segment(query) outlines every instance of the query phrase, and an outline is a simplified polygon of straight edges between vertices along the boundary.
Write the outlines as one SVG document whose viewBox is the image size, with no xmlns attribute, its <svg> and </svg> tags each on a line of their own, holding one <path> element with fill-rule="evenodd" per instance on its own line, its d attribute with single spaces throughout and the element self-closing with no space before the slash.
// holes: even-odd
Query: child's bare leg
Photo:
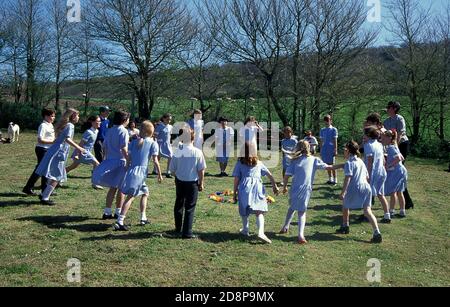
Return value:
<svg viewBox="0 0 450 307">
<path fill-rule="evenodd" d="M 66 173 L 68 173 L 72 171 L 78 167 L 79 167 L 80 163 L 76 161 L 74 161 L 70 166 L 66 168 Z"/>
<path fill-rule="evenodd" d="M 364 214 L 368 219 L 372 227 L 374 232 L 379 234 L 380 233 L 378 224 L 376 218 L 373 213 L 370 207 L 368 207 L 364 209 Z"/>
<path fill-rule="evenodd" d="M 290 208 L 289 207 L 286 217 L 285 222 L 281 231 L 279 232 L 283 234 L 288 232 L 290 227 L 290 225 L 294 216 L 295 212 L 295 210 L 293 210 Z"/>
<path fill-rule="evenodd" d="M 396 193 L 393 193 L 390 197 L 390 213 L 396 212 L 395 211 L 395 206 L 397 201 L 396 197 Z"/>
<path fill-rule="evenodd" d="M 337 183 L 337 175 L 336 170 L 332 170 L 331 172 L 334 179 L 334 182 Z"/>
<path fill-rule="evenodd" d="M 167 165 L 167 169 L 166 173 L 169 174 L 170 174 L 170 164 L 172 159 L 171 159 L 169 156 Z"/>
<path fill-rule="evenodd" d="M 128 211 L 131 206 L 134 199 L 134 197 L 128 195 L 126 198 L 125 202 L 122 207 L 120 214 L 118 217 L 117 222 L 118 224 L 123 226 L 124 225 L 124 221 L 126 217 Z M 120 192 L 119 194 L 121 194 Z"/>
<path fill-rule="evenodd" d="M 298 214 L 298 231 L 299 231 L 298 235 L 298 239 L 301 240 L 305 240 L 304 229 L 305 231 L 306 219 L 306 212 L 299 211 Z"/>
<path fill-rule="evenodd" d="M 343 222 L 342 226 L 347 226 L 348 228 L 349 224 L 350 210 L 345 208 L 344 207 L 342 211 L 343 215 Z"/>
<path fill-rule="evenodd" d="M 397 198 L 399 199 L 400 209 L 400 216 L 402 217 L 406 217 L 406 201 L 403 192 L 397 192 Z"/>
<path fill-rule="evenodd" d="M 389 205 L 385 196 L 381 195 L 378 195 L 378 199 L 379 199 L 382 205 L 384 213 L 384 219 L 390 220 Z"/>
<path fill-rule="evenodd" d="M 142 195 L 140 203 L 140 209 L 141 217 L 141 221 L 148 221 L 146 214 L 147 205 L 148 201 L 148 195 Z"/>
</svg>

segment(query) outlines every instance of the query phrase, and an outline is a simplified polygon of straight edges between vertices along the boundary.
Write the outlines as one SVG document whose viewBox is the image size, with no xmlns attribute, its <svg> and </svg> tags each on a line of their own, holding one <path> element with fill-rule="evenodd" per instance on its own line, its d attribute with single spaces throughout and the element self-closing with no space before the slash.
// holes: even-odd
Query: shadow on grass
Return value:
<svg viewBox="0 0 450 307">
<path fill-rule="evenodd" d="M 342 220 L 342 215 L 337 215 L 339 216 L 333 216 L 317 217 L 313 222 L 309 223 L 308 224 L 308 225 L 313 226 L 326 226 L 337 227 L 341 226 Z M 360 215 L 351 215 L 350 218 L 350 225 L 362 224 L 364 221 L 360 219 Z"/>
<path fill-rule="evenodd" d="M 342 210 L 342 206 L 340 205 L 317 205 L 312 207 L 311 206 L 310 210 L 315 211 L 327 211 L 325 210 L 341 212 Z"/>
<path fill-rule="evenodd" d="M 0 201 L 0 208 L 6 207 L 23 206 L 28 206 L 39 205 L 41 201 L 37 200 L 15 200 L 13 201 Z"/>
<path fill-rule="evenodd" d="M 74 216 L 33 216 L 29 217 L 25 217 L 16 219 L 19 221 L 30 221 L 38 223 L 47 227 L 51 229 L 63 229 L 74 230 L 78 232 L 103 232 L 112 229 L 112 225 L 98 223 L 82 224 L 78 224 L 72 225 L 72 223 L 78 223 L 88 221 L 89 219 L 88 217 Z"/>
<path fill-rule="evenodd" d="M 71 179 L 91 179 L 91 176 L 82 176 L 68 175 L 68 178 Z"/>
<path fill-rule="evenodd" d="M 162 234 L 158 233 L 144 232 L 138 232 L 136 233 L 132 232 L 124 233 L 114 232 L 103 236 L 84 238 L 79 239 L 82 241 L 97 241 L 118 240 L 143 240 L 153 238 L 158 238 L 162 237 Z M 109 226 L 108 229 L 112 230 L 112 226 Z"/>
<path fill-rule="evenodd" d="M 10 198 L 20 197 L 24 198 L 25 197 L 31 197 L 24 194 L 24 193 L 8 192 L 6 193 L 0 193 L 0 197 L 9 197 L 7 198 L 12 197 Z"/>
</svg>

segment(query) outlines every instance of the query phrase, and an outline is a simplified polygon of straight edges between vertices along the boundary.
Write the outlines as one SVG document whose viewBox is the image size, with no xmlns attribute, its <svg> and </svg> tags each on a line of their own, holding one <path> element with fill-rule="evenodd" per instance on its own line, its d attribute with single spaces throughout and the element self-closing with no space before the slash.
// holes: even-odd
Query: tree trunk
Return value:
<svg viewBox="0 0 450 307">
<path fill-rule="evenodd" d="M 413 123 L 413 131 L 411 145 L 413 146 L 417 144 L 420 138 L 420 121 L 421 123 L 420 108 L 417 93 L 416 81 L 414 72 L 411 72 L 411 78 L 410 83 L 411 81 L 410 98 L 412 111 Z"/>
<path fill-rule="evenodd" d="M 272 103 L 278 115 L 284 126 L 289 126 L 289 120 L 288 116 L 284 113 L 282 108 L 274 93 L 273 78 L 273 76 L 269 75 L 270 76 L 266 76 L 266 86 L 268 102 L 269 124 L 270 127 L 272 122 L 271 109 L 271 108 Z"/>
</svg>

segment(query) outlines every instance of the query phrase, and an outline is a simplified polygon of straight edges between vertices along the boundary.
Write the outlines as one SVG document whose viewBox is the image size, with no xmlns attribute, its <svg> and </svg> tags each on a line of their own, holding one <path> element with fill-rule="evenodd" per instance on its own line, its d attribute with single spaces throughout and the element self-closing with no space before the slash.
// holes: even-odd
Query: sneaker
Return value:
<svg viewBox="0 0 450 307">
<path fill-rule="evenodd" d="M 337 230 L 336 231 L 337 234 L 348 234 L 350 233 L 350 229 L 349 226 L 340 226 L 342 227 Z"/>
<path fill-rule="evenodd" d="M 371 243 L 375 243 L 377 244 L 382 243 L 382 236 L 381 234 L 377 234 L 376 236 L 375 234 L 371 240 Z"/>
<path fill-rule="evenodd" d="M 329 180 L 329 182 L 328 180 L 326 184 L 331 185 L 335 184 L 334 183 L 333 181 Z"/>
<path fill-rule="evenodd" d="M 265 234 L 261 234 L 263 235 L 258 235 L 258 239 L 263 242 L 269 244 L 273 243 L 272 242 Z"/>
<path fill-rule="evenodd" d="M 118 219 L 112 215 L 103 214 L 102 219 L 103 220 L 107 220 Z"/>
<path fill-rule="evenodd" d="M 50 200 L 45 200 L 41 199 L 40 202 L 42 205 L 53 206 L 56 204 L 52 201 Z"/>
<path fill-rule="evenodd" d="M 304 239 L 298 239 L 297 243 L 300 245 L 304 245 L 308 243 L 308 241 Z"/>
<path fill-rule="evenodd" d="M 149 220 L 140 220 L 139 225 L 141 226 L 145 226 L 151 224 Z"/>
<path fill-rule="evenodd" d="M 100 186 L 96 185 L 92 185 L 92 188 L 96 190 L 104 190 L 104 188 Z"/>
<path fill-rule="evenodd" d="M 380 222 L 383 224 L 391 224 L 392 222 L 392 220 L 390 219 L 383 218 Z"/>
<path fill-rule="evenodd" d="M 244 236 L 247 237 L 251 236 L 250 235 L 249 230 L 240 229 L 239 233 Z"/>
<path fill-rule="evenodd" d="M 115 223 L 114 226 L 114 230 L 117 231 L 125 231 L 123 232 L 129 231 L 129 230 L 128 226 L 124 225 L 121 225 L 117 223 Z"/>
<path fill-rule="evenodd" d="M 31 189 L 23 188 L 22 192 L 28 196 L 36 196 L 37 194 Z"/>
<path fill-rule="evenodd" d="M 282 228 L 279 233 L 280 234 L 282 235 L 287 234 L 289 233 L 289 229 L 285 228 Z"/>
<path fill-rule="evenodd" d="M 405 214 L 399 214 L 395 215 L 396 218 L 403 219 L 407 217 Z"/>
</svg>

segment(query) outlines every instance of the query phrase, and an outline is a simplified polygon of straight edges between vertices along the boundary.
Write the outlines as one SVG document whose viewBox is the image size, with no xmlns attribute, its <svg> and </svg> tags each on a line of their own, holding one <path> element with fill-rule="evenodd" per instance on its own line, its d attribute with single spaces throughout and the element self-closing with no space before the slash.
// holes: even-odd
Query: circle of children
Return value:
<svg viewBox="0 0 450 307">
<path fill-rule="evenodd" d="M 146 213 L 149 190 L 146 183 L 150 158 L 155 166 L 153 172 L 160 184 L 163 179 L 160 162 L 161 157 L 168 160 L 166 178 L 175 178 L 176 198 L 174 209 L 175 231 L 184 239 L 196 238 L 192 230 L 196 205 L 199 192 L 203 191 L 206 165 L 202 150 L 204 125 L 201 111 L 195 110 L 191 120 L 181 128 L 179 145 L 174 150 L 170 140 L 173 130 L 171 114 L 165 114 L 155 126 L 149 121 L 141 122 L 139 131 L 134 122 L 129 122 L 129 114 L 123 111 L 115 111 L 111 124 L 109 118 L 111 110 L 107 107 L 101 107 L 99 116 L 89 117 L 80 144 L 74 142 L 74 126 L 79 120 L 79 111 L 68 108 L 54 128 L 55 112 L 45 108 L 42 113 L 43 121 L 38 130 L 38 142 L 35 148 L 38 164 L 23 190 L 26 195 L 37 195 L 33 190 L 35 183 L 41 178 L 40 202 L 45 205 L 54 205 L 50 198 L 57 186 L 67 180 L 67 173 L 84 164 L 93 165 L 92 180 L 93 189 L 108 189 L 103 220 L 115 219 L 114 230 L 127 232 L 129 228 L 124 221 L 134 199 L 140 196 L 140 226 L 149 224 Z M 345 164 L 335 165 L 335 159 L 338 153 L 338 131 L 332 124 L 332 117 L 328 115 L 324 119 L 326 127 L 320 131 L 320 144 L 309 130 L 304 140 L 298 140 L 290 127 L 284 127 L 282 144 L 283 158 L 283 177 L 282 190 L 279 189 L 273 176 L 266 166 L 258 160 L 257 147 L 257 133 L 264 131 L 254 117 L 249 117 L 239 132 L 240 136 L 245 135 L 245 146 L 241 146 L 239 158 L 233 172 L 234 186 L 233 201 L 239 203 L 239 213 L 242 219 L 241 235 L 250 236 L 249 217 L 255 214 L 259 240 L 268 243 L 272 242 L 264 233 L 264 216 L 268 211 L 268 203 L 262 177 L 269 177 L 275 195 L 288 193 L 289 178 L 293 177 L 289 198 L 289 208 L 280 234 L 287 234 L 295 213 L 298 212 L 298 244 L 306 244 L 305 234 L 306 213 L 313 188 L 316 170 L 327 170 L 329 175 L 328 185 L 337 185 L 336 169 L 344 169 L 345 179 L 340 197 L 343 202 L 343 223 L 336 233 L 349 234 L 349 210 L 363 209 L 365 214 L 361 218 L 369 221 L 373 229 L 372 243 L 382 243 L 382 237 L 377 220 L 371 209 L 373 198 L 378 197 L 385 213 L 381 223 L 390 223 L 395 214 L 394 209 L 397 202 L 400 206 L 399 218 L 406 217 L 406 207 L 413 206 L 406 189 L 407 181 L 407 171 L 403 163 L 408 151 L 405 120 L 399 113 L 400 106 L 399 102 L 389 102 L 387 109 L 389 117 L 383 124 L 380 115 L 376 113 L 370 115 L 364 124 L 364 135 L 361 147 L 356 141 L 349 141 L 344 148 Z M 220 166 L 220 177 L 228 176 L 226 170 L 234 137 L 234 129 L 228 126 L 228 119 L 220 118 L 220 125 L 215 131 L 217 161 Z M 66 167 L 70 146 L 74 148 L 71 165 Z M 313 156 L 320 145 L 321 159 Z M 364 151 L 364 162 L 360 157 L 360 151 Z M 116 208 L 114 214 L 112 210 L 114 201 Z M 390 204 L 385 197 L 390 195 Z"/>
</svg>

